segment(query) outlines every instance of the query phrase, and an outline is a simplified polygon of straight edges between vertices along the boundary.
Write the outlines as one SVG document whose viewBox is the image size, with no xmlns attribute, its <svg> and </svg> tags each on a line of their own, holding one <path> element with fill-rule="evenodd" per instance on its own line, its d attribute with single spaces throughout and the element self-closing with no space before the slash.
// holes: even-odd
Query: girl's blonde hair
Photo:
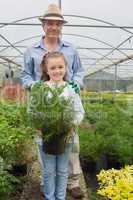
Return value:
<svg viewBox="0 0 133 200">
<path fill-rule="evenodd" d="M 47 73 L 47 66 L 49 59 L 54 58 L 62 58 L 64 61 L 66 68 L 67 66 L 67 62 L 63 54 L 64 53 L 58 52 L 53 52 L 45 54 L 40 65 L 41 71 L 41 80 L 46 81 L 50 80 L 50 78 L 48 74 Z M 66 82 L 67 71 L 65 75 L 63 78 L 63 80 L 65 80 Z"/>
</svg>

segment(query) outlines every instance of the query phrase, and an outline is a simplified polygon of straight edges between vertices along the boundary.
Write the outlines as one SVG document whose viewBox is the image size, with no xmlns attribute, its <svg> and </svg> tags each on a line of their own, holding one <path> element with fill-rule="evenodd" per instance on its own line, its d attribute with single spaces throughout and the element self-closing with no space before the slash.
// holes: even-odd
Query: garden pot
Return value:
<svg viewBox="0 0 133 200">
<path fill-rule="evenodd" d="M 115 169 L 120 169 L 125 166 L 123 165 L 125 164 L 123 164 L 119 162 L 119 158 L 114 155 L 107 155 L 107 159 L 108 169 L 114 168 Z"/>
<path fill-rule="evenodd" d="M 58 135 L 54 136 L 46 142 L 44 141 L 43 145 L 43 149 L 45 153 L 50 154 L 56 155 L 63 154 L 65 151 L 65 147 L 66 143 L 65 138 L 67 137 Z"/>
<path fill-rule="evenodd" d="M 14 165 L 12 166 L 12 170 L 9 170 L 9 173 L 12 174 L 12 175 L 17 177 L 18 176 L 26 176 L 27 174 L 27 164 L 23 164 L 21 165 Z"/>
<path fill-rule="evenodd" d="M 104 154 L 100 154 L 96 162 L 96 170 L 98 173 L 103 169 L 107 169 L 108 168 L 107 161 L 107 155 L 103 153 Z"/>
</svg>

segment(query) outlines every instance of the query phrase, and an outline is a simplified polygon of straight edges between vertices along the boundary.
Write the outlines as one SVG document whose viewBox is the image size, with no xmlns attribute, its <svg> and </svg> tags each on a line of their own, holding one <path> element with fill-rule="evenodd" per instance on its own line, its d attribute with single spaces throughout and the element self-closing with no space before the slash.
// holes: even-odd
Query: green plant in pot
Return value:
<svg viewBox="0 0 133 200">
<path fill-rule="evenodd" d="M 60 86 L 50 87 L 42 82 L 39 82 L 33 86 L 31 90 L 31 93 L 29 101 L 28 109 L 28 113 L 31 126 L 33 126 L 37 129 L 41 130 L 44 143 L 44 151 L 50 154 L 60 154 L 64 152 L 65 146 L 65 145 L 67 138 L 71 136 L 71 130 L 75 127 L 74 123 L 75 113 L 72 99 L 67 97 L 67 98 L 61 95 L 63 91 L 66 86 Z"/>
</svg>

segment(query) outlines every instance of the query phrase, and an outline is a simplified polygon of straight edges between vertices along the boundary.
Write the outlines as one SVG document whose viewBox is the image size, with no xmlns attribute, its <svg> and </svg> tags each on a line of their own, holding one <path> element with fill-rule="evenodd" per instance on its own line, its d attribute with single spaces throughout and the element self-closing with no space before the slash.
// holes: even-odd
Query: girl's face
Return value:
<svg viewBox="0 0 133 200">
<path fill-rule="evenodd" d="M 64 59 L 61 57 L 58 57 L 54 58 L 49 58 L 47 62 L 47 73 L 49 76 L 51 81 L 55 82 L 59 82 L 63 81 L 63 79 L 66 73 L 66 67 Z"/>
</svg>

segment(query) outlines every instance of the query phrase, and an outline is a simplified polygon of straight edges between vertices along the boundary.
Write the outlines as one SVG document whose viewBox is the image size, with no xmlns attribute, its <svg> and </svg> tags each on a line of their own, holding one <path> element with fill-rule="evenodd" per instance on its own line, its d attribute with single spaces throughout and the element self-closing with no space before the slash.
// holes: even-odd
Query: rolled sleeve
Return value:
<svg viewBox="0 0 133 200">
<path fill-rule="evenodd" d="M 73 64 L 73 78 L 72 78 L 74 82 L 78 84 L 82 89 L 83 87 L 84 83 L 83 85 L 83 80 L 85 73 L 84 69 L 81 63 L 79 56 L 77 52 L 75 52 Z"/>
<path fill-rule="evenodd" d="M 26 88 L 30 88 L 32 84 L 34 81 L 34 64 L 33 60 L 30 55 L 30 51 L 28 50 L 27 50 L 24 55 L 24 61 L 23 68 L 20 75 L 20 78 L 24 87 Z"/>
</svg>

